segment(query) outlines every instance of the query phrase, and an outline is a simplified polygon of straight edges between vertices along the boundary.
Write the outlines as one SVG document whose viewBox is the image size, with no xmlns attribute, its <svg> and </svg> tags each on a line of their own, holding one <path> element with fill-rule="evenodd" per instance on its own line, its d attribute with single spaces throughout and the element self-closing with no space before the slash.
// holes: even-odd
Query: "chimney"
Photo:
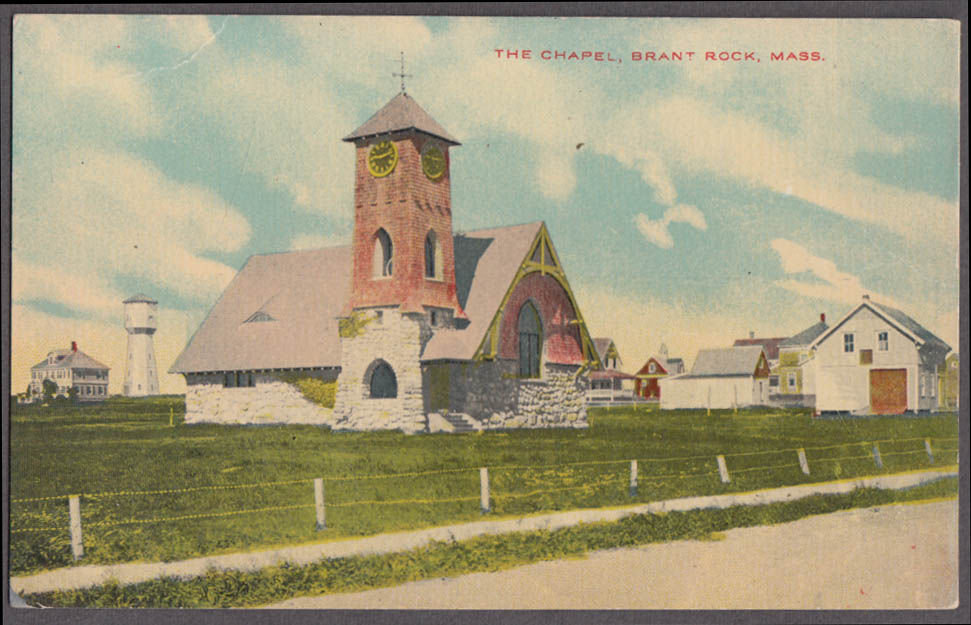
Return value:
<svg viewBox="0 0 971 625">
<path fill-rule="evenodd" d="M 749 337 L 750 339 L 754 339 L 755 337 L 755 333 L 754 331 L 750 331 L 749 333 Z"/>
<path fill-rule="evenodd" d="M 72 352 L 77 352 L 78 348 L 77 347 L 77 343 L 74 341 L 72 341 L 71 344 L 71 348 Z"/>
<path fill-rule="evenodd" d="M 825 323 L 826 319 L 826 317 L 825 313 L 820 313 L 820 321 L 821 323 Z"/>
</svg>

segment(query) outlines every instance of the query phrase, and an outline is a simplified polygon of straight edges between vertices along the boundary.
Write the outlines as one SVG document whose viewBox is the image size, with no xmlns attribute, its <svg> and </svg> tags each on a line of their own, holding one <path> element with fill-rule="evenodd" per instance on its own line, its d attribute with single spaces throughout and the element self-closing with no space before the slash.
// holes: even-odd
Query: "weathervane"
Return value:
<svg viewBox="0 0 971 625">
<path fill-rule="evenodd" d="M 405 84 L 405 77 L 412 77 L 412 75 L 405 73 L 404 68 L 404 54 L 401 50 L 400 57 L 401 69 L 400 73 L 392 73 L 392 76 L 399 77 L 401 78 L 401 93 L 406 93 Z"/>
</svg>

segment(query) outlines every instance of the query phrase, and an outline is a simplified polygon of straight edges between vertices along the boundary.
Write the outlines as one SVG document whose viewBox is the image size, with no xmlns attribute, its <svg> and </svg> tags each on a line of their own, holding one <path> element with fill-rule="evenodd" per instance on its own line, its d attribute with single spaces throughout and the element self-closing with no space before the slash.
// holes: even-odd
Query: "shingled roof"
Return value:
<svg viewBox="0 0 971 625">
<path fill-rule="evenodd" d="M 882 318 L 921 346 L 945 354 L 951 350 L 950 346 L 911 317 L 899 310 L 873 301 L 868 296 L 864 294 L 863 301 L 851 310 L 840 320 L 813 340 L 811 347 L 815 348 L 848 320 L 864 307 L 869 308 L 873 313 Z"/>
<path fill-rule="evenodd" d="M 31 368 L 32 370 L 55 369 L 95 369 L 110 370 L 110 368 L 79 350 L 75 351 L 68 349 L 53 350 L 53 352 L 62 358 L 53 364 L 49 364 L 46 359 L 35 365 Z"/>
<path fill-rule="evenodd" d="M 678 377 L 683 378 L 708 377 L 727 377 L 750 376 L 754 375 L 763 351 L 762 347 L 757 345 L 739 346 L 727 348 L 706 349 L 699 351 L 692 368 L 690 372 Z"/>
<path fill-rule="evenodd" d="M 323 249 L 252 256 L 237 274 L 170 369 L 171 373 L 335 367 L 340 365 L 340 346 L 337 318 L 348 296 L 351 271 L 351 251 L 348 246 Z"/>
<path fill-rule="evenodd" d="M 387 134 L 401 131 L 414 130 L 426 133 L 453 145 L 461 144 L 453 137 L 412 99 L 406 93 L 401 92 L 373 115 L 362 125 L 342 140 L 350 142 L 378 135 Z"/>
<path fill-rule="evenodd" d="M 829 327 L 824 321 L 820 321 L 806 329 L 795 335 L 786 339 L 779 343 L 779 347 L 788 347 L 807 346 Z"/>
<path fill-rule="evenodd" d="M 173 374 L 223 371 L 334 367 L 340 366 L 341 353 L 337 319 L 349 295 L 352 258 L 349 246 L 324 249 L 252 256 L 231 283 L 170 370 Z M 542 226 L 541 222 L 454 234 L 457 297 L 468 318 L 469 324 L 461 329 L 443 329 L 436 332 L 425 348 L 422 360 L 468 360 L 473 357 L 531 245 Z"/>
<path fill-rule="evenodd" d="M 469 320 L 469 325 L 462 329 L 444 329 L 437 332 L 428 343 L 422 356 L 422 360 L 468 360 L 473 358 L 518 270 L 543 224 L 538 222 L 507 227 L 482 230 L 454 235 L 454 248 L 457 297 Z"/>
</svg>

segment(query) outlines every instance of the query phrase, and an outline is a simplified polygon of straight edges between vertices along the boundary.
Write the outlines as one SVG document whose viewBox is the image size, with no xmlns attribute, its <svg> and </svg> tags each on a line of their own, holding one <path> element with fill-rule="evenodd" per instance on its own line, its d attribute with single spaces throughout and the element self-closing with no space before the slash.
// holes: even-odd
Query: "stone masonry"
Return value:
<svg viewBox="0 0 971 625">
<path fill-rule="evenodd" d="M 308 424 L 333 426 L 335 420 L 333 410 L 308 400 L 296 386 L 281 379 L 281 375 L 272 373 L 254 373 L 254 387 L 224 387 L 224 374 L 194 374 L 187 376 L 186 403 L 187 411 L 185 417 L 185 423 L 254 424 Z M 317 372 L 310 376 L 325 380 L 333 380 L 334 376 L 332 372 Z"/>
<path fill-rule="evenodd" d="M 366 430 L 395 429 L 410 433 L 426 430 L 420 353 L 432 334 L 426 315 L 400 312 L 396 307 L 357 311 L 367 320 L 356 334 L 341 337 L 341 369 L 334 412 L 336 418 L 335 429 Z M 394 372 L 397 383 L 397 397 L 386 399 L 370 399 L 370 376 L 375 366 L 382 361 L 386 362 Z"/>
</svg>

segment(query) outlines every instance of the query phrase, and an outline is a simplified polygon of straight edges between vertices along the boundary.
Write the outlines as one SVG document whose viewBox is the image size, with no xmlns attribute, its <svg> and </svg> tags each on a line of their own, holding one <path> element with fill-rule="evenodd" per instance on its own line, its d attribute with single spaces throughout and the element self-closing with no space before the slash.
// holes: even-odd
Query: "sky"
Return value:
<svg viewBox="0 0 971 625">
<path fill-rule="evenodd" d="M 17 15 L 13 24 L 11 298 L 11 391 L 25 390 L 31 366 L 70 342 L 112 368 L 109 393 L 122 391 L 126 346 L 122 301 L 139 291 L 159 300 L 158 369 L 166 372 L 233 276 L 253 254 L 349 244 L 352 223 L 354 148 L 341 140 L 399 92 L 400 53 L 404 52 L 407 93 L 463 144 L 451 151 L 453 226 L 456 232 L 545 220 L 591 335 L 613 337 L 628 371 L 634 372 L 663 345 L 690 365 L 699 349 L 730 345 L 737 337 L 794 335 L 826 315 L 831 322 L 849 311 L 864 294 L 905 311 L 957 349 L 959 309 L 959 22 L 943 20 L 768 20 L 607 18 L 531 18 Z M 182 376 L 161 374 L 162 392 L 184 393 Z M 605 60 L 554 58 L 556 52 L 600 52 Z M 641 60 L 649 53 L 681 53 L 682 60 Z M 719 52 L 735 53 L 740 60 L 718 60 Z"/>
</svg>

